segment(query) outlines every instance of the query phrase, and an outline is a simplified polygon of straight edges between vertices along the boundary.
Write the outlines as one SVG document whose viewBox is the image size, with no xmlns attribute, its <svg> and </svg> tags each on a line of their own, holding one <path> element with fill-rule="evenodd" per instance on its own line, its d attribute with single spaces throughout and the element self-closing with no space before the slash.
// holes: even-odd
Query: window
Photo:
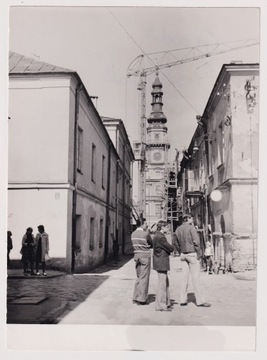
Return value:
<svg viewBox="0 0 267 360">
<path fill-rule="evenodd" d="M 105 189 L 105 157 L 106 156 L 102 155 L 102 181 L 101 179 L 102 184 L 102 188 Z"/>
<path fill-rule="evenodd" d="M 92 146 L 91 161 L 91 179 L 94 183 L 95 181 L 95 164 L 96 158 L 95 160 L 96 154 L 96 147 L 93 143 Z"/>
<path fill-rule="evenodd" d="M 209 157 L 208 161 L 209 171 L 209 176 L 214 175 L 214 161 L 213 157 L 214 151 L 213 152 L 214 148 L 214 142 L 211 140 L 209 143 Z"/>
<path fill-rule="evenodd" d="M 90 234 L 89 245 L 89 249 L 92 250 L 94 249 L 94 230 L 95 220 L 94 218 L 90 218 Z"/>
<path fill-rule="evenodd" d="M 99 242 L 99 246 L 100 248 L 103 247 L 103 242 L 104 226 L 104 222 L 102 218 L 100 220 L 100 227 Z"/>
<path fill-rule="evenodd" d="M 83 153 L 83 130 L 79 127 L 78 126 L 77 143 L 77 170 L 80 172 L 82 172 Z"/>
<path fill-rule="evenodd" d="M 224 133 L 222 121 L 221 123 L 218 127 L 218 161 L 218 166 L 222 165 L 224 162 L 224 146 L 225 148 L 224 139 Z"/>
</svg>

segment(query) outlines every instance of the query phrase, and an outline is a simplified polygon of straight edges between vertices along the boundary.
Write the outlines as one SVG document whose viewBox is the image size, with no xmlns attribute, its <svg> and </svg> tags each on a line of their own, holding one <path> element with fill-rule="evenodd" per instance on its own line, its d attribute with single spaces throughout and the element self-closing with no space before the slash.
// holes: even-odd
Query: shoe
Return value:
<svg viewBox="0 0 267 360">
<path fill-rule="evenodd" d="M 44 272 L 43 271 L 43 276 L 47 276 L 48 275 Z"/>
<path fill-rule="evenodd" d="M 187 306 L 187 303 L 180 303 L 180 306 Z"/>
<path fill-rule="evenodd" d="M 135 300 L 132 300 L 133 305 L 134 304 L 137 304 L 139 302 Z"/>
<path fill-rule="evenodd" d="M 24 276 L 28 276 L 28 273 L 26 272 L 23 273 Z"/>
<path fill-rule="evenodd" d="M 40 274 L 40 272 L 36 272 L 36 275 L 39 276 Z"/>
<path fill-rule="evenodd" d="M 147 302 L 144 302 L 136 301 L 136 304 L 139 305 L 147 305 Z"/>
<path fill-rule="evenodd" d="M 162 311 L 160 312 L 165 311 L 171 312 L 173 310 L 169 308 L 165 308 L 167 309 L 159 309 L 155 311 Z"/>
<path fill-rule="evenodd" d="M 211 304 L 206 302 L 205 302 L 202 304 L 196 306 L 200 307 L 211 307 Z"/>
</svg>

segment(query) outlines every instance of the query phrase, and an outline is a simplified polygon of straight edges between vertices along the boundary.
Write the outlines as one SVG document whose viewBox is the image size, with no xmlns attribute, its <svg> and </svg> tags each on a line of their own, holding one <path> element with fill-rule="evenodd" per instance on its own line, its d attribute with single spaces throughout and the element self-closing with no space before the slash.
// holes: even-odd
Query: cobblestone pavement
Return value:
<svg viewBox="0 0 267 360">
<path fill-rule="evenodd" d="M 88 274 L 67 275 L 45 279 L 8 279 L 7 284 L 8 307 L 7 323 L 39 323 L 129 325 L 195 325 L 234 326 L 255 326 L 256 316 L 256 272 L 235 275 L 233 274 L 207 275 L 202 270 L 201 275 L 201 281 L 206 300 L 212 303 L 212 308 L 200 308 L 195 305 L 193 291 L 190 283 L 189 290 L 189 302 L 187 307 L 179 307 L 179 293 L 181 281 L 181 265 L 178 257 L 171 257 L 170 287 L 173 310 L 169 312 L 156 312 L 154 303 L 157 284 L 157 273 L 151 269 L 148 305 L 140 306 L 132 304 L 132 294 L 136 276 L 133 258 L 125 257 L 120 263 L 121 267 L 114 267 L 105 265 Z M 16 299 L 33 296 L 42 298 L 39 304 L 15 304 Z"/>
</svg>

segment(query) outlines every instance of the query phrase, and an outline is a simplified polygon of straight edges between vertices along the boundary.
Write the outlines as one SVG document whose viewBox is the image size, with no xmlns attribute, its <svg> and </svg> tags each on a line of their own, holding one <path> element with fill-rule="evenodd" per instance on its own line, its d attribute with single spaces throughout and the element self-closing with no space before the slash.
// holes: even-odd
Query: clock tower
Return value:
<svg viewBox="0 0 267 360">
<path fill-rule="evenodd" d="M 157 73 L 154 83 L 152 85 L 152 93 L 151 91 L 152 99 L 152 110 L 147 120 L 148 124 L 147 129 L 146 160 L 146 217 L 147 221 L 150 226 L 160 220 L 167 220 L 167 190 L 166 185 L 168 166 L 168 151 L 170 147 L 170 144 L 167 138 L 167 132 L 168 130 L 166 126 L 167 120 L 162 110 L 163 105 L 162 98 L 163 97 L 162 86 Z"/>
</svg>

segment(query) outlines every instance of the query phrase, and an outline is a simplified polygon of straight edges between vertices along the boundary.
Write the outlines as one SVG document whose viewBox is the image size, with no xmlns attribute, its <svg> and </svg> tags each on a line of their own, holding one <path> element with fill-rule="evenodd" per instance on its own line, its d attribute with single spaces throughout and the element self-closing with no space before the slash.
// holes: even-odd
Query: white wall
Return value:
<svg viewBox="0 0 267 360">
<path fill-rule="evenodd" d="M 254 177 L 258 177 L 258 162 L 259 142 L 258 135 L 259 137 L 258 118 L 258 103 L 252 113 L 248 112 L 246 100 L 246 92 L 244 88 L 247 80 L 252 78 L 252 73 L 248 73 L 241 76 L 236 76 L 232 78 L 231 83 L 232 88 L 235 89 L 235 96 L 232 96 L 232 125 L 233 147 L 233 177 L 243 177 L 247 178 Z M 251 83 L 258 86 L 258 76 L 255 76 L 255 80 Z"/>
<path fill-rule="evenodd" d="M 48 183 L 68 182 L 68 152 L 69 130 L 69 90 L 70 82 L 69 78 L 58 78 L 54 76 L 51 78 L 31 78 L 28 76 L 24 79 L 10 77 L 9 104 L 9 183 L 17 182 Z"/>
<path fill-rule="evenodd" d="M 247 184 L 237 184 L 232 186 L 232 190 L 233 204 L 234 207 L 233 212 L 233 232 L 239 234 L 249 234 L 257 232 L 257 185 L 249 183 Z"/>
</svg>

